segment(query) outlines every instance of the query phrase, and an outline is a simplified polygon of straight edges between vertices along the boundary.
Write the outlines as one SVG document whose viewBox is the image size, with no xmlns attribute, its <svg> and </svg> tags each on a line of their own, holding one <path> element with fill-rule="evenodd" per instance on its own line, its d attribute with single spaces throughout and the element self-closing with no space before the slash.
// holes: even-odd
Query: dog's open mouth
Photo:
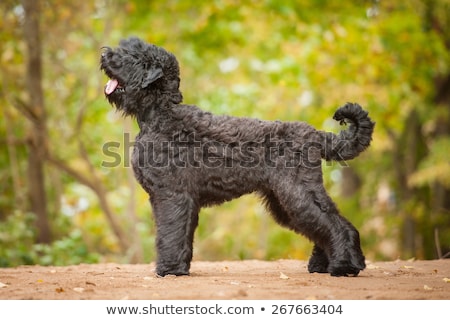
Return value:
<svg viewBox="0 0 450 320">
<path fill-rule="evenodd" d="M 110 79 L 105 86 L 104 91 L 106 95 L 109 95 L 116 91 L 121 93 L 124 92 L 124 87 L 123 87 L 119 84 L 118 80 L 113 78 L 114 79 Z"/>
</svg>

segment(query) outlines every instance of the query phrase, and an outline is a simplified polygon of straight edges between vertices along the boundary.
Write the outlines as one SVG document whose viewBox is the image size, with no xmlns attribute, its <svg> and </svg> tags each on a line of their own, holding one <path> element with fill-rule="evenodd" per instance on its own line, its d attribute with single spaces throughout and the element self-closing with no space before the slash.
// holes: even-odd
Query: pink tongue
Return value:
<svg viewBox="0 0 450 320">
<path fill-rule="evenodd" d="M 104 90 L 107 95 L 111 94 L 117 87 L 118 85 L 118 81 L 115 79 L 110 79 L 107 83 Z"/>
</svg>

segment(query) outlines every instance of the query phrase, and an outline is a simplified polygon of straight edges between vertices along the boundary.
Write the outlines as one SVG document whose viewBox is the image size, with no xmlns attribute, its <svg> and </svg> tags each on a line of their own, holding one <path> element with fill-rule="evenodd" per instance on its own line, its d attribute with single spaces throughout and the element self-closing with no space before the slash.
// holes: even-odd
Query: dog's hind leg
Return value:
<svg viewBox="0 0 450 320">
<path fill-rule="evenodd" d="M 272 215 L 276 222 L 283 226 L 293 230 L 293 231 L 300 232 L 293 222 L 291 217 L 289 213 L 284 209 L 272 191 L 270 191 L 262 195 L 265 205 Z M 328 258 L 324 250 L 315 244 L 312 254 L 308 264 L 308 271 L 312 273 L 314 272 L 323 273 L 327 273 L 329 263 Z"/>
<path fill-rule="evenodd" d="M 322 184 L 319 188 L 317 185 L 314 191 L 314 202 L 322 215 L 324 212 L 328 221 L 325 223 L 331 235 L 328 245 L 318 245 L 320 238 L 328 239 L 326 234 L 320 234 L 312 255 L 309 266 L 310 272 L 323 272 L 323 270 L 317 270 L 315 265 L 323 259 L 324 255 L 328 255 L 329 264 L 327 270 L 331 275 L 336 276 L 358 275 L 360 271 L 365 268 L 365 258 L 361 250 L 359 233 L 355 227 L 344 217 L 340 214 L 338 209 L 335 204 L 326 192 Z"/>
<path fill-rule="evenodd" d="M 157 253 L 157 261 L 156 272 L 159 276 L 172 275 L 189 275 L 190 264 L 193 256 L 193 243 L 194 233 L 198 223 L 198 215 L 199 209 L 194 200 L 186 194 L 180 193 L 161 196 L 157 195 L 150 197 L 157 229 L 156 243 Z"/>
<path fill-rule="evenodd" d="M 328 272 L 334 276 L 339 276 L 356 275 L 365 268 L 364 258 L 360 246 L 359 234 L 355 227 L 342 216 L 340 215 L 336 206 L 326 192 L 322 185 L 315 183 L 309 185 L 304 183 L 296 186 L 295 190 L 291 190 L 295 187 L 289 188 L 290 190 L 282 189 L 275 190 L 276 194 L 276 198 L 280 200 L 280 205 L 290 217 L 289 227 L 295 231 L 304 235 L 315 243 L 315 247 L 307 269 L 311 272 Z"/>
</svg>

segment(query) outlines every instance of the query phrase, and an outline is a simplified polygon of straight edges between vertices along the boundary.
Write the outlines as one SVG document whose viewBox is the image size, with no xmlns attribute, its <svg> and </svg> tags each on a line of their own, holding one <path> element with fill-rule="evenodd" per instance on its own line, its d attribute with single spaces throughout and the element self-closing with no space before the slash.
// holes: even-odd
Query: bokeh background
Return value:
<svg viewBox="0 0 450 320">
<path fill-rule="evenodd" d="M 134 179 L 129 162 L 130 147 L 138 128 L 132 119 L 123 119 L 105 100 L 102 89 L 108 78 L 99 71 L 99 58 L 102 46 L 116 46 L 120 39 L 133 35 L 172 51 L 180 62 L 184 101 L 215 113 L 260 118 L 268 120 L 306 121 L 320 129 L 337 132 L 341 129 L 331 118 L 336 108 L 348 101 L 360 103 L 377 123 L 372 148 L 348 164 L 323 162 L 326 186 L 342 213 L 360 229 L 364 253 L 371 260 L 448 258 L 450 249 L 450 167 L 448 153 L 450 149 L 450 0 L 349 1 L 329 0 L 191 1 L 187 0 L 143 1 L 2 0 L 0 6 L 0 266 L 6 267 L 24 264 L 56 265 L 113 261 L 125 263 L 146 263 L 154 260 L 154 226 L 147 196 Z M 194 260 L 308 258 L 312 246 L 306 239 L 276 225 L 255 196 L 249 195 L 220 206 L 202 210 L 195 241 Z M 116 146 L 114 159 L 104 148 L 112 143 Z M 118 159 L 116 166 L 104 165 Z"/>
</svg>

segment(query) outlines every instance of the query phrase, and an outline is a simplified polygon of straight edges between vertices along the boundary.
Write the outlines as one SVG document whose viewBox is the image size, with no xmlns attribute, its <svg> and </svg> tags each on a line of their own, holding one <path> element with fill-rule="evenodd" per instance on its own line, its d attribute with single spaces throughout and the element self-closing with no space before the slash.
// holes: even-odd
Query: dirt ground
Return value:
<svg viewBox="0 0 450 320">
<path fill-rule="evenodd" d="M 244 261 L 193 262 L 191 269 L 191 276 L 157 278 L 154 273 L 154 264 L 146 265 L 98 264 L 60 267 L 24 266 L 0 270 L 0 299 L 62 299 L 67 300 L 80 299 L 103 300 L 181 299 L 204 300 L 216 299 L 221 300 L 239 299 L 264 300 L 316 299 L 320 300 L 363 299 L 415 300 L 417 299 L 450 300 L 450 260 L 374 262 L 368 262 L 367 268 L 357 277 L 332 277 L 326 274 L 309 274 L 306 267 L 308 262 L 291 260 L 265 261 L 248 260 Z"/>
</svg>

